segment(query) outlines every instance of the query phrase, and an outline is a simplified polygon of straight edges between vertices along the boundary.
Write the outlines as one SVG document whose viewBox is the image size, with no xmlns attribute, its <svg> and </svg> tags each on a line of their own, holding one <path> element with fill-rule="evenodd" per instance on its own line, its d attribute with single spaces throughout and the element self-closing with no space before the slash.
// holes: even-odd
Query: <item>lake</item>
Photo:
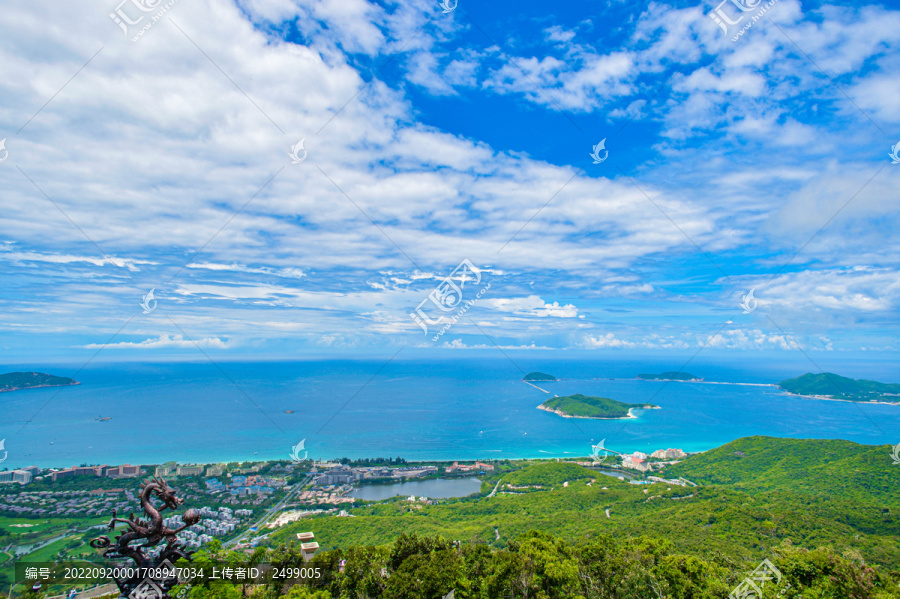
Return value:
<svg viewBox="0 0 900 599">
<path fill-rule="evenodd" d="M 476 478 L 460 478 L 458 479 L 435 479 L 378 485 L 364 485 L 354 489 L 349 495 L 363 500 L 376 501 L 396 496 L 412 496 L 434 498 L 447 498 L 462 497 L 479 492 L 482 482 Z"/>
</svg>

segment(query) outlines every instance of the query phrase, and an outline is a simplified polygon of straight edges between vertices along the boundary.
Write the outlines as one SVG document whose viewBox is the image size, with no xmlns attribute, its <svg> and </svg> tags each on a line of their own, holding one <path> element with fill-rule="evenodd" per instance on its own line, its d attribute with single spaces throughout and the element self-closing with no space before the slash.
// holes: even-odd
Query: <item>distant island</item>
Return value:
<svg viewBox="0 0 900 599">
<path fill-rule="evenodd" d="M 587 396 L 580 394 L 576 394 L 568 396 L 553 398 L 541 404 L 538 409 L 552 412 L 564 417 L 577 418 L 609 419 L 636 418 L 630 411 L 636 409 L 659 409 L 659 407 L 651 404 L 630 404 L 608 398 Z"/>
<path fill-rule="evenodd" d="M 858 402 L 864 402 L 895 403 L 900 402 L 900 384 L 892 384 L 860 379 L 853 379 L 830 373 L 815 374 L 807 373 L 801 376 L 779 382 L 778 387 L 792 394 L 822 398 Z"/>
<path fill-rule="evenodd" d="M 73 379 L 35 372 L 13 372 L 0 375 L 0 392 L 3 392 L 35 388 L 77 385 L 81 384 Z"/>
<path fill-rule="evenodd" d="M 525 381 L 557 381 L 558 379 L 552 375 L 544 373 L 538 372 L 531 372 L 524 376 L 523 379 Z"/>
<path fill-rule="evenodd" d="M 636 378 L 643 380 L 681 381 L 701 381 L 705 380 L 688 373 L 673 371 L 668 372 L 664 372 L 660 374 L 639 374 Z"/>
</svg>

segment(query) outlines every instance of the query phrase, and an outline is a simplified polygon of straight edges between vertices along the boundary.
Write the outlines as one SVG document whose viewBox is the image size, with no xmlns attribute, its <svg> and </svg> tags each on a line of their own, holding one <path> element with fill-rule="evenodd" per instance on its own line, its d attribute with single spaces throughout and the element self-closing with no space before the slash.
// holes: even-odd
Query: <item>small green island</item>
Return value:
<svg viewBox="0 0 900 599">
<path fill-rule="evenodd" d="M 527 382 L 530 381 L 534 382 L 541 381 L 546 382 L 553 381 L 557 381 L 558 379 L 552 375 L 540 372 L 530 372 L 523 377 L 523 380 Z"/>
<path fill-rule="evenodd" d="M 673 381 L 703 381 L 704 379 L 685 372 L 672 371 L 656 374 L 640 374 L 635 378 L 642 380 Z"/>
<path fill-rule="evenodd" d="M 0 374 L 0 392 L 4 392 L 35 388 L 79 385 L 80 383 L 70 378 L 51 375 L 45 373 L 33 372 L 11 372 L 13 373 Z"/>
<path fill-rule="evenodd" d="M 859 402 L 896 403 L 900 402 L 900 384 L 892 384 L 860 379 L 854 379 L 837 375 L 832 373 L 823 373 L 819 374 L 807 373 L 801 376 L 779 382 L 778 387 L 785 391 L 796 395 L 809 396 L 820 398 Z"/>
<path fill-rule="evenodd" d="M 634 409 L 659 409 L 659 407 L 651 404 L 633 404 L 621 402 L 610 398 L 586 396 L 581 394 L 575 394 L 570 396 L 556 397 L 545 402 L 538 406 L 539 409 L 555 413 L 561 416 L 569 418 L 614 419 L 631 418 L 637 418 L 630 412 Z"/>
</svg>

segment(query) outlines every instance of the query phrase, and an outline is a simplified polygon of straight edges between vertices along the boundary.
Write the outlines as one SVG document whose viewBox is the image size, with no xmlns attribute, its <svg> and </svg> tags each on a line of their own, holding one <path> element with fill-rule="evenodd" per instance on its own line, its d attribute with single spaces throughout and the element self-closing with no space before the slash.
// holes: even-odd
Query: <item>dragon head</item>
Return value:
<svg viewBox="0 0 900 599">
<path fill-rule="evenodd" d="M 153 495 L 161 501 L 163 505 L 160 509 L 168 508 L 174 510 L 184 503 L 182 499 L 176 496 L 176 490 L 168 486 L 165 480 L 160 477 L 155 477 L 151 480 L 146 481 L 142 484 L 142 488 L 154 484 Z"/>
</svg>

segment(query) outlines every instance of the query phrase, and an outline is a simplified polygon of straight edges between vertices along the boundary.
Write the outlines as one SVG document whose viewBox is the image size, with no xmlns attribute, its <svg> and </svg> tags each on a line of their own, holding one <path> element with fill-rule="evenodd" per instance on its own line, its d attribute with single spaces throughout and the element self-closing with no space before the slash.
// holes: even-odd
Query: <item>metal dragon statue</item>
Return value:
<svg viewBox="0 0 900 599">
<path fill-rule="evenodd" d="M 162 478 L 156 477 L 144 481 L 141 485 L 140 502 L 147 519 L 135 518 L 133 513 L 127 518 L 117 518 L 115 508 L 107 527 L 111 531 L 115 530 L 117 523 L 125 523 L 129 530 L 122 529 L 122 533 L 112 543 L 108 536 L 101 536 L 89 542 L 91 547 L 105 549 L 103 556 L 111 558 L 128 558 L 134 561 L 135 568 L 143 572 L 157 570 L 164 566 L 173 565 L 181 558 L 189 560 L 192 552 L 187 552 L 182 544 L 178 542 L 177 533 L 200 521 L 200 515 L 197 509 L 188 509 L 183 516 L 184 525 L 174 530 L 164 526 L 162 512 L 167 509 L 176 510 L 183 502 Z M 150 580 L 138 574 L 129 578 L 114 580 L 124 597 L 151 597 L 155 595 L 160 599 L 168 597 L 168 591 L 178 582 L 174 577 L 166 580 Z M 166 544 L 158 556 L 152 557 L 144 553 L 144 549 L 158 545 L 165 538 Z M 154 498 L 162 502 L 157 510 L 153 503 Z M 130 545 L 144 540 L 142 545 Z"/>
</svg>

